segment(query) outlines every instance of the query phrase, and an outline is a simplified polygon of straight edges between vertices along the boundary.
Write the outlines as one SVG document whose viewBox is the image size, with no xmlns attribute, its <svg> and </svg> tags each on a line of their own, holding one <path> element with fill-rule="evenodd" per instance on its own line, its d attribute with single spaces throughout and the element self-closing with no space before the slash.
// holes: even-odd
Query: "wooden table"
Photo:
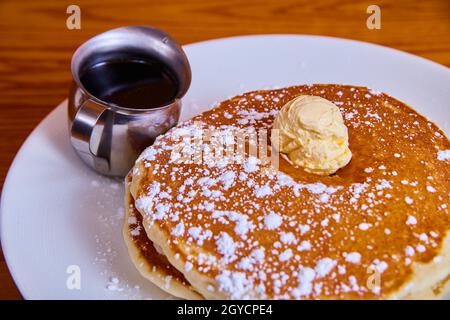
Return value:
<svg viewBox="0 0 450 320">
<path fill-rule="evenodd" d="M 7 171 L 18 149 L 33 128 L 57 105 L 66 98 L 71 77 L 69 66 L 72 53 L 85 40 L 108 29 L 126 25 L 151 25 L 167 31 L 182 44 L 216 38 L 247 34 L 286 33 L 323 35 L 355 39 L 381 44 L 419 55 L 450 67 L 450 0 L 400 1 L 305 0 L 273 1 L 251 0 L 194 0 L 147 0 L 77 1 L 64 3 L 64 1 L 33 1 L 1 0 L 0 7 L 0 189 L 3 185 Z M 0 299 L 16 299 L 21 297 L 10 276 L 3 256 L 0 250 Z M 68 30 L 66 26 L 67 6 L 75 2 L 81 8 L 81 30 Z M 366 27 L 367 7 L 374 2 L 381 8 L 381 30 L 370 30 Z"/>
</svg>

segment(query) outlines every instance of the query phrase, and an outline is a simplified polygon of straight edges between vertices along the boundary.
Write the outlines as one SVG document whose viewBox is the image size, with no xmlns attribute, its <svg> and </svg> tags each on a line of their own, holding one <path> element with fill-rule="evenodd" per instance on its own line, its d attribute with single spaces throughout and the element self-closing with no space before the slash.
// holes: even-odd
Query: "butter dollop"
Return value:
<svg viewBox="0 0 450 320">
<path fill-rule="evenodd" d="M 352 154 L 349 148 L 348 137 L 348 130 L 344 123 L 342 115 L 338 107 L 330 101 L 321 97 L 308 95 L 301 95 L 284 105 L 277 116 L 274 121 L 273 128 L 279 131 L 272 131 L 272 144 L 275 143 L 275 136 L 278 135 L 279 139 L 278 150 L 286 155 L 293 165 L 303 167 L 304 171 L 320 175 L 329 175 L 348 164 L 351 160 Z"/>
</svg>

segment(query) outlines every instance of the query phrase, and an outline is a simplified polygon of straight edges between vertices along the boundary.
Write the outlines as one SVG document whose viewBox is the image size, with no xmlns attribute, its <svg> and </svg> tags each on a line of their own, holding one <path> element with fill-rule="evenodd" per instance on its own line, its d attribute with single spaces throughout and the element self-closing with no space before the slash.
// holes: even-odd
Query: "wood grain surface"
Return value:
<svg viewBox="0 0 450 320">
<path fill-rule="evenodd" d="M 247 34 L 285 33 L 324 35 L 362 40 L 388 46 L 415 54 L 450 67 L 450 0 L 408 1 L 381 0 L 373 1 L 334 0 L 274 0 L 270 1 L 254 0 L 194 0 L 161 0 L 61 1 L 31 1 L 1 0 L 0 8 L 0 189 L 3 184 L 8 169 L 21 144 L 35 126 L 57 105 L 66 98 L 71 77 L 69 66 L 72 53 L 83 42 L 94 35 L 115 27 L 127 25 L 150 25 L 167 31 L 182 44 L 216 38 Z M 22 298 L 10 275 L 0 250 L 0 299 L 17 299 Z M 66 9 L 69 4 L 77 4 L 81 9 L 81 30 L 68 30 L 66 26 Z M 367 8 L 371 3 L 381 7 L 381 30 L 369 30 L 366 26 Z"/>
</svg>

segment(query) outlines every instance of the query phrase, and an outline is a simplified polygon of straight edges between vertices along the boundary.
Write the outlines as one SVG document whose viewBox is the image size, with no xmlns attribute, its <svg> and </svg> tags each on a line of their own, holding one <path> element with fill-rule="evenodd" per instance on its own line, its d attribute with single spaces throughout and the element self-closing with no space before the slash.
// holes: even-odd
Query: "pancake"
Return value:
<svg viewBox="0 0 450 320">
<path fill-rule="evenodd" d="M 131 175 L 126 176 L 125 205 L 125 221 L 123 231 L 123 235 L 132 261 L 142 276 L 156 285 L 163 290 L 177 297 L 187 299 L 200 299 L 201 297 L 189 284 L 181 272 L 176 269 L 168 262 L 166 257 L 158 252 L 151 241 L 147 237 L 144 229 L 142 225 L 142 216 L 136 209 L 129 190 L 129 185 L 131 181 Z"/>
<path fill-rule="evenodd" d="M 168 262 L 166 258 L 158 253 L 150 240 L 141 234 L 137 235 L 137 231 L 143 230 L 142 217 L 135 207 L 128 187 L 126 189 L 126 198 L 125 203 L 129 205 L 126 210 L 126 218 L 124 228 L 124 238 L 126 243 L 132 260 L 138 270 L 145 278 L 153 283 L 163 290 L 179 298 L 195 300 L 202 298 L 190 285 L 183 275 Z M 442 298 L 444 294 L 450 292 L 450 275 L 446 278 L 435 284 L 419 292 L 405 296 L 404 299 L 437 299 Z"/>
<path fill-rule="evenodd" d="M 383 93 L 376 93 L 366 88 L 340 85 L 311 85 L 247 93 L 223 102 L 218 106 L 171 130 L 143 152 L 134 167 L 130 190 L 149 240 L 159 246 L 170 264 L 179 271 L 195 290 L 208 299 L 369 299 L 435 297 L 446 292 L 450 270 L 449 216 L 450 162 L 443 154 L 450 149 L 450 142 L 439 128 L 403 103 Z M 215 163 L 210 161 L 177 162 L 174 151 L 193 148 L 179 138 L 187 133 L 198 134 L 208 129 L 217 129 L 225 136 L 227 130 L 270 129 L 277 111 L 287 102 L 302 94 L 321 96 L 335 103 L 342 111 L 349 134 L 350 148 L 353 154 L 351 162 L 334 175 L 322 177 L 310 174 L 280 158 L 278 171 L 269 163 L 257 163 L 249 158 L 243 160 L 233 152 Z M 203 143 L 202 150 L 208 147 L 208 143 Z"/>
</svg>

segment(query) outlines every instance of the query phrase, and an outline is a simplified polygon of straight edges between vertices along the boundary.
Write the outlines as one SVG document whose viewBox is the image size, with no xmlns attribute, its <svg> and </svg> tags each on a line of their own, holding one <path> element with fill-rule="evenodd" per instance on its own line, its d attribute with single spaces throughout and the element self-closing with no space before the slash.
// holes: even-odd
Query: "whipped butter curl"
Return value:
<svg viewBox="0 0 450 320">
<path fill-rule="evenodd" d="M 293 165 L 302 167 L 305 171 L 319 175 L 329 175 L 348 164 L 351 160 L 352 154 L 349 148 L 347 127 L 345 126 L 342 115 L 338 107 L 328 100 L 317 96 L 301 95 L 284 105 L 275 119 L 272 129 L 279 129 L 273 132 L 272 139 L 274 139 L 276 133 L 279 137 L 279 144 L 278 148 L 280 152 L 285 154 Z"/>
</svg>

